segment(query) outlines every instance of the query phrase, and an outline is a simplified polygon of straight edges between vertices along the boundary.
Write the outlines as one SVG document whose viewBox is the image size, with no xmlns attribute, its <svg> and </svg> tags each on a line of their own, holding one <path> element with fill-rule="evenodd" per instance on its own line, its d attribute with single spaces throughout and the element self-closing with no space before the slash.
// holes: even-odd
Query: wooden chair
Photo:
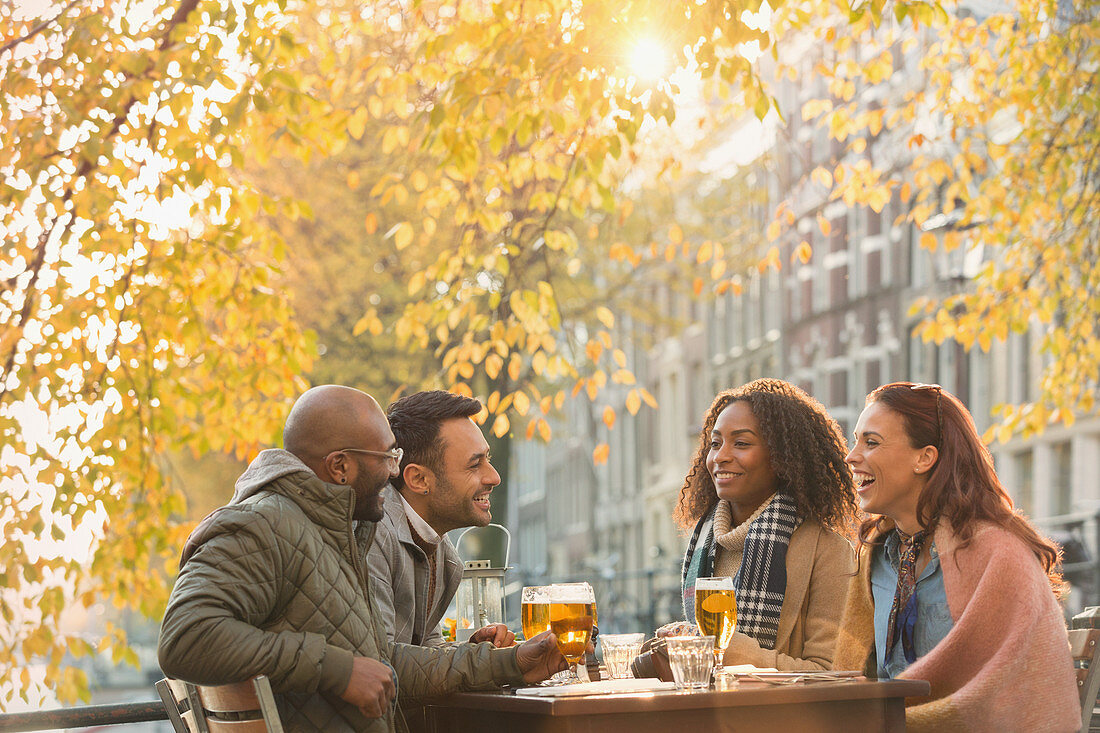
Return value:
<svg viewBox="0 0 1100 733">
<path fill-rule="evenodd" d="M 1075 629 L 1068 632 L 1070 646 L 1076 672 L 1082 710 L 1081 733 L 1089 733 L 1100 687 L 1100 629 Z"/>
<path fill-rule="evenodd" d="M 166 709 L 169 721 L 177 733 L 284 733 L 268 678 L 261 675 L 243 682 L 218 686 L 202 686 L 166 678 L 156 683 L 156 688 Z"/>
</svg>

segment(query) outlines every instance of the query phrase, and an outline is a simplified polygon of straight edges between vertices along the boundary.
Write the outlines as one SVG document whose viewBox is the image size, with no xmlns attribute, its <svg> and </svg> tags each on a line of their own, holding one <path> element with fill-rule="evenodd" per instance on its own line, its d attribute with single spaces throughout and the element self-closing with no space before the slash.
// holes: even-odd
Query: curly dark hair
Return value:
<svg viewBox="0 0 1100 733">
<path fill-rule="evenodd" d="M 680 493 L 673 520 L 683 529 L 688 531 L 717 503 L 718 497 L 706 461 L 710 446 L 710 434 L 720 413 L 733 401 L 747 402 L 760 426 L 779 484 L 779 489 L 793 498 L 801 516 L 811 519 L 850 538 L 856 524 L 857 506 L 852 474 L 845 461 L 847 445 L 838 425 L 821 404 L 796 386 L 778 379 L 759 379 L 735 389 L 726 390 L 717 395 L 705 416 L 698 447 Z"/>
</svg>

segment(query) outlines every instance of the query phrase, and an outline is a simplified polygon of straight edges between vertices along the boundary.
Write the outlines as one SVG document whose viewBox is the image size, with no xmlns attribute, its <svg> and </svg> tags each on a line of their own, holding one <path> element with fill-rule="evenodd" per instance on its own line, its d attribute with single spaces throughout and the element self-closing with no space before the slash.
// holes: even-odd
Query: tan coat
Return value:
<svg viewBox="0 0 1100 733">
<path fill-rule="evenodd" d="M 780 615 L 775 650 L 763 649 L 753 638 L 736 632 L 727 648 L 724 659 L 726 665 L 743 664 L 794 671 L 831 669 L 839 622 L 844 606 L 849 582 L 856 569 L 854 552 L 848 541 L 838 534 L 810 520 L 804 520 L 791 536 L 786 557 L 787 582 L 783 606 Z"/>
</svg>

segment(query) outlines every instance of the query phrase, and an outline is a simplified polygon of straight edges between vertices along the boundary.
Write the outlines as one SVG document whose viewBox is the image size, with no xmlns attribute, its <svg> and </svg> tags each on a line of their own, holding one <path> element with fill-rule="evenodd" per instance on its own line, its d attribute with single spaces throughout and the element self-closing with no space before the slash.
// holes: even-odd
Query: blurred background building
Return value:
<svg viewBox="0 0 1100 733">
<path fill-rule="evenodd" d="M 611 431 L 602 424 L 598 408 L 580 396 L 571 402 L 551 444 L 516 443 L 507 523 L 516 539 L 510 589 L 549 581 L 588 580 L 596 587 L 601 630 L 651 632 L 654 626 L 680 618 L 679 568 L 686 541 L 670 518 L 699 436 L 704 413 L 717 392 L 766 375 L 794 382 L 823 403 L 849 437 L 869 391 L 886 382 L 902 380 L 940 384 L 967 404 L 983 433 L 992 423 L 991 409 L 996 405 L 1034 399 L 1042 366 L 1038 328 L 993 344 L 989 352 L 967 351 L 955 342 L 927 343 L 913 334 L 919 317 L 910 314 L 910 306 L 921 296 L 938 297 L 965 289 L 986 255 L 980 250 L 927 251 L 918 244 L 922 233 L 957 226 L 949 206 L 921 230 L 905 220 L 905 204 L 896 196 L 879 212 L 831 200 L 809 172 L 852 155 L 814 122 L 803 122 L 798 110 L 805 101 L 829 96 L 822 78 L 809 72 L 821 51 L 808 44 L 799 50 L 807 84 L 780 83 L 778 97 L 787 119 L 765 143 L 748 175 L 769 192 L 765 204 L 747 202 L 738 215 L 755 217 L 762 232 L 779 201 L 790 200 L 796 221 L 779 242 L 781 269 L 746 271 L 742 289 L 703 301 L 668 283 L 651 285 L 646 297 L 668 325 L 653 327 L 649 347 L 630 354 L 632 370 L 661 404 L 658 411 L 644 409 L 634 417 L 611 398 L 620 418 Z M 1100 420 L 1095 418 L 1050 427 L 1040 435 L 991 445 L 998 472 L 1019 509 L 1064 546 L 1066 575 L 1074 588 L 1066 603 L 1067 616 L 1100 601 L 1097 558 L 1100 502 Z M 861 102 L 873 108 L 888 94 L 898 99 L 922 79 L 917 65 L 920 43 L 906 55 L 899 41 L 893 48 L 895 73 L 885 82 L 857 90 Z M 884 129 L 877 135 L 865 134 L 867 145 L 859 156 L 900 169 L 911 153 L 902 134 Z M 607 465 L 593 466 L 592 448 L 605 441 L 612 448 Z M 810 242 L 814 254 L 804 264 L 794 253 L 802 240 Z M 724 139 L 706 142 L 721 156 Z M 823 236 L 818 217 L 828 221 L 829 236 Z M 974 5 L 973 14 L 984 15 L 989 9 Z M 518 599 L 509 614 L 518 618 Z M 730 125 L 731 139 L 741 122 Z"/>
</svg>

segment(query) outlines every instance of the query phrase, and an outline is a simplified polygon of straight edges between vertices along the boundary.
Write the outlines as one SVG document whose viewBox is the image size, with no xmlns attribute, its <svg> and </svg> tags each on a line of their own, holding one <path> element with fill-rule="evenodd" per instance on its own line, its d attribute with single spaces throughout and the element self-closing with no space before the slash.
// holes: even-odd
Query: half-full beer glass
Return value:
<svg viewBox="0 0 1100 733">
<path fill-rule="evenodd" d="M 696 579 L 695 590 L 695 618 L 701 634 L 714 637 L 715 670 L 722 666 L 722 656 L 735 631 L 737 612 L 732 577 L 704 577 Z"/>
<path fill-rule="evenodd" d="M 550 627 L 556 636 L 558 648 L 571 667 L 563 682 L 580 682 L 575 666 L 584 658 L 594 623 L 595 598 L 591 587 L 587 584 L 551 585 L 549 612 Z"/>
</svg>

